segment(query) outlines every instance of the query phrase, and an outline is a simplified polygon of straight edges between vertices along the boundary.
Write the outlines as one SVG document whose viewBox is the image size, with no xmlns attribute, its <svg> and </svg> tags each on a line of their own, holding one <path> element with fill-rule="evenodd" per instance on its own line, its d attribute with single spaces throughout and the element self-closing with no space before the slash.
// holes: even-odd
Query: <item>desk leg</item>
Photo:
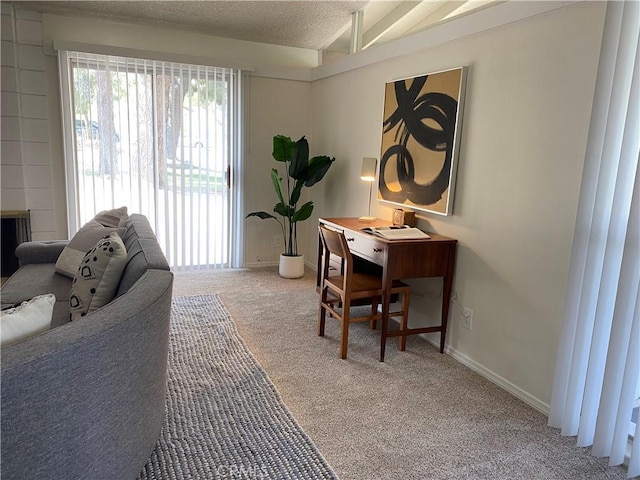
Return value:
<svg viewBox="0 0 640 480">
<path fill-rule="evenodd" d="M 440 354 L 444 353 L 445 343 L 449 313 L 453 281 L 453 275 L 455 259 L 455 245 L 449 249 L 447 270 L 446 274 L 443 278 L 443 294 L 441 331 L 440 348 Z"/>
</svg>

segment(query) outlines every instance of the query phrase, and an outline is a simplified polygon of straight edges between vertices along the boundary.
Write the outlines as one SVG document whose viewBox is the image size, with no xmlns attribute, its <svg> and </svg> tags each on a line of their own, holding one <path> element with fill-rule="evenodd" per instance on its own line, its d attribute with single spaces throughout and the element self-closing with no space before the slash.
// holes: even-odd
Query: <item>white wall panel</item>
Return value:
<svg viewBox="0 0 640 480">
<path fill-rule="evenodd" d="M 33 210 L 45 210 L 52 211 L 51 208 L 53 201 L 52 190 L 49 188 L 30 188 L 26 190 L 25 194 L 26 200 L 26 205 L 28 209 Z"/>
<path fill-rule="evenodd" d="M 24 174 L 24 184 L 26 188 L 50 188 L 52 184 L 51 169 L 47 166 L 23 166 Z"/>
<path fill-rule="evenodd" d="M 20 92 L 26 94 L 31 94 L 42 95 L 46 94 L 46 84 L 44 72 L 27 70 L 20 70 L 18 74 L 18 83 Z"/>
<path fill-rule="evenodd" d="M 18 117 L 11 117 L 3 115 L 2 120 L 1 127 L 1 137 L 2 141 L 21 141 L 20 126 L 20 122 Z"/>
<path fill-rule="evenodd" d="M 51 165 L 51 155 L 49 149 L 49 145 L 45 143 L 29 143 L 27 142 L 22 145 L 22 153 L 25 165 Z"/>
<path fill-rule="evenodd" d="M 9 189 L 22 188 L 24 180 L 23 175 L 23 166 L 5 165 L 0 165 L 1 187 L 3 189 Z"/>
<path fill-rule="evenodd" d="M 2 160 L 2 165 L 22 165 L 21 142 L 17 141 L 6 141 L 2 140 L 1 145 L 0 157 Z"/>
<path fill-rule="evenodd" d="M 22 115 L 26 118 L 39 119 L 48 119 L 48 105 L 47 96 L 23 94 L 20 97 Z"/>
<path fill-rule="evenodd" d="M 1 95 L 2 109 L 2 116 L 13 116 L 17 117 L 19 113 L 18 104 L 18 94 L 15 92 L 7 92 L 3 91 Z"/>
<path fill-rule="evenodd" d="M 25 191 L 22 189 L 8 189 L 2 188 L 0 191 L 0 203 L 2 210 L 26 210 Z"/>
<path fill-rule="evenodd" d="M 3 40 L 1 43 L 1 48 L 0 63 L 3 67 L 7 66 L 12 67 L 16 66 L 14 47 L 13 43 Z"/>
<path fill-rule="evenodd" d="M 44 57 L 42 53 L 42 45 L 18 45 L 17 49 L 18 59 L 18 65 L 20 69 L 36 70 L 40 71 L 44 70 Z"/>
<path fill-rule="evenodd" d="M 49 141 L 48 121 L 43 119 L 22 118 L 22 140 L 26 142 L 41 142 L 45 143 Z"/>
</svg>

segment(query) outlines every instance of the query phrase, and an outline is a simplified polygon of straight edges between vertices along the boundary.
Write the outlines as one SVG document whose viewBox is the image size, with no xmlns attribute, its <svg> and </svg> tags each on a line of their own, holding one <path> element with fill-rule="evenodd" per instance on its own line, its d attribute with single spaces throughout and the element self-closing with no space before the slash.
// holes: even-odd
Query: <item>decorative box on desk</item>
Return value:
<svg viewBox="0 0 640 480">
<path fill-rule="evenodd" d="M 404 336 L 422 333 L 441 332 L 440 351 L 443 354 L 444 348 L 450 301 L 452 289 L 457 240 L 429 232 L 430 238 L 422 239 L 388 240 L 374 234 L 364 232 L 361 228 L 393 226 L 391 222 L 379 219 L 372 222 L 359 222 L 358 218 L 345 217 L 347 218 L 320 218 L 319 223 L 344 232 L 352 254 L 381 266 L 383 270 L 382 275 L 382 283 L 385 293 L 382 306 L 383 312 L 380 360 L 383 361 L 386 347 L 386 338 L 392 336 Z M 427 277 L 443 277 L 442 320 L 439 326 L 420 328 L 409 328 L 403 331 L 387 331 L 391 284 L 395 279 L 426 278 Z M 321 272 L 321 250 L 318 254 L 318 272 Z"/>
<path fill-rule="evenodd" d="M 393 209 L 392 220 L 393 225 L 400 226 L 407 225 L 411 227 L 415 227 L 416 223 L 416 219 L 415 212 L 411 211 L 406 211 L 402 209 Z"/>
</svg>

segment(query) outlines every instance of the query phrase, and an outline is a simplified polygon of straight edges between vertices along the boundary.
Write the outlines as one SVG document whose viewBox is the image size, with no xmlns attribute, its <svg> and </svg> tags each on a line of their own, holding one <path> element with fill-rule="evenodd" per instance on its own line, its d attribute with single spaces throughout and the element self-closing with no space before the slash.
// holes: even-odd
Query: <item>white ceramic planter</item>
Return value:
<svg viewBox="0 0 640 480">
<path fill-rule="evenodd" d="M 280 255 L 279 270 L 280 277 L 293 279 L 294 278 L 301 278 L 304 274 L 304 255 L 292 256 L 287 256 L 283 254 Z"/>
</svg>

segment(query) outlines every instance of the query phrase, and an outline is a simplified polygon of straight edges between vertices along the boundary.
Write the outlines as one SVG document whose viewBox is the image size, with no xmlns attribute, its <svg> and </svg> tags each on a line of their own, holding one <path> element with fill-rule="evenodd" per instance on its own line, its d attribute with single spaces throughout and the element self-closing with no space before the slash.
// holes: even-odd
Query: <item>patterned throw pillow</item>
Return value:
<svg viewBox="0 0 640 480">
<path fill-rule="evenodd" d="M 119 235 L 115 232 L 103 238 L 91 249 L 84 256 L 74 278 L 69 300 L 70 308 L 70 320 L 76 320 L 89 313 L 102 307 L 112 300 L 117 290 L 121 276 L 127 262 L 127 254 L 126 249 Z"/>
<path fill-rule="evenodd" d="M 94 246 L 99 239 L 114 232 L 124 235 L 126 228 L 105 227 L 95 220 L 91 220 L 84 225 L 73 237 L 57 259 L 55 267 L 55 271 L 63 275 L 73 278 L 76 273 L 85 253 Z"/>
</svg>

